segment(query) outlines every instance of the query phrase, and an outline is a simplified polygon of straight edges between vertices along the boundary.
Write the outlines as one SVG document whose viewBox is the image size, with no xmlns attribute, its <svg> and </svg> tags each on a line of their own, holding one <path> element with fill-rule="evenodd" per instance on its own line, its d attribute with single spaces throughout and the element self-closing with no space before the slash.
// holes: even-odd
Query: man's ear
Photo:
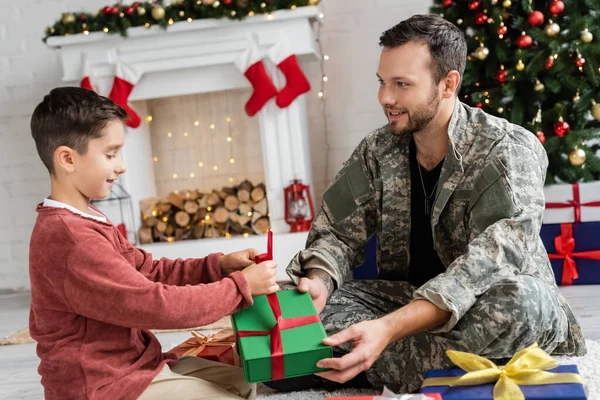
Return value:
<svg viewBox="0 0 600 400">
<path fill-rule="evenodd" d="M 450 98 L 455 96 L 459 93 L 456 92 L 461 80 L 461 77 L 458 71 L 452 69 L 448 74 L 444 80 L 444 84 L 443 97 L 446 98 Z"/>
<path fill-rule="evenodd" d="M 75 150 L 67 146 L 60 146 L 55 150 L 54 155 L 54 162 L 55 170 L 60 170 L 69 173 L 75 172 L 75 158 L 76 154 Z"/>
</svg>

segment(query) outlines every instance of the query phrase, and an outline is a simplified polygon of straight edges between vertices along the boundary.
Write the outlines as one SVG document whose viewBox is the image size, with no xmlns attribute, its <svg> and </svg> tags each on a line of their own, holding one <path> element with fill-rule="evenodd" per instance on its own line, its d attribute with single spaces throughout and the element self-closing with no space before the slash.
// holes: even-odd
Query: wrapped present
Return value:
<svg viewBox="0 0 600 400">
<path fill-rule="evenodd" d="M 497 366 L 488 359 L 472 354 L 450 350 L 446 353 L 453 363 L 457 365 L 460 369 L 432 370 L 427 372 L 421 389 L 422 393 L 436 392 L 441 394 L 444 400 L 585 400 L 586 396 L 582 380 L 575 365 L 569 365 L 559 366 L 558 362 L 535 344 L 520 351 L 504 366 Z"/>
<path fill-rule="evenodd" d="M 544 188 L 546 207 L 543 218 L 543 224 L 549 224 L 591 222 L 600 221 L 600 182 L 595 182 L 576 184 L 563 184 L 549 185 Z"/>
<path fill-rule="evenodd" d="M 438 400 L 442 400 L 442 396 L 438 393 L 416 394 L 396 394 L 392 392 L 385 387 L 382 395 L 370 396 L 346 397 L 326 398 L 326 400 L 432 400 L 430 399 Z"/>
<path fill-rule="evenodd" d="M 234 333 L 232 329 L 224 329 L 224 330 L 206 335 L 193 331 L 192 334 L 194 336 L 167 352 L 179 356 L 197 356 L 209 360 L 234 365 L 239 365 L 238 357 L 235 348 L 236 343 Z"/>
<path fill-rule="evenodd" d="M 250 307 L 240 311 L 232 316 L 232 321 L 237 338 L 241 364 L 244 370 L 247 381 L 251 383 L 278 380 L 285 378 L 306 375 L 327 370 L 315 367 L 319 360 L 332 357 L 332 347 L 323 345 L 322 340 L 327 336 L 309 294 L 292 290 L 254 297 L 254 304 Z"/>
<path fill-rule="evenodd" d="M 579 285 L 600 284 L 600 243 L 597 238 L 600 234 L 600 222 L 554 224 L 543 225 L 540 235 L 552 264 L 557 284 L 562 285 Z"/>
</svg>

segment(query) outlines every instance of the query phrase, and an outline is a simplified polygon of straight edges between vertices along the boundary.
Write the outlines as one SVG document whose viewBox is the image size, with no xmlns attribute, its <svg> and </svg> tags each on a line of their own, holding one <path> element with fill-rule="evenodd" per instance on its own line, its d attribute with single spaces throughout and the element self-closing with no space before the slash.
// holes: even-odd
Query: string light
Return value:
<svg viewBox="0 0 600 400">
<path fill-rule="evenodd" d="M 184 137 L 188 137 L 188 132 L 184 132 Z"/>
<path fill-rule="evenodd" d="M 151 27 L 149 26 L 151 25 L 147 22 L 143 25 L 147 28 Z"/>
<path fill-rule="evenodd" d="M 296 5 L 292 5 L 290 8 L 293 10 L 294 10 L 298 7 Z"/>
<path fill-rule="evenodd" d="M 249 236 L 249 235 L 247 232 L 243 234 L 244 238 L 248 238 Z"/>
<path fill-rule="evenodd" d="M 215 124 L 210 124 L 209 128 L 210 126 L 210 129 L 215 129 Z"/>
<path fill-rule="evenodd" d="M 157 211 L 155 210 L 152 211 L 152 216 L 155 217 L 157 216 Z"/>
<path fill-rule="evenodd" d="M 153 119 L 152 115 L 148 115 L 147 118 L 147 122 L 151 122 Z"/>
<path fill-rule="evenodd" d="M 323 21 L 324 15 L 322 12 L 319 16 L 319 20 L 315 21 L 316 29 L 316 40 L 318 51 L 322 56 L 320 62 L 321 76 L 322 78 L 320 82 L 320 89 L 318 93 L 318 98 L 322 100 L 323 102 L 321 109 L 324 133 L 324 140 L 325 154 L 329 154 L 330 149 L 331 147 L 329 142 L 327 110 L 326 105 L 325 84 L 328 80 L 325 69 L 325 61 L 329 61 L 330 59 L 329 55 L 325 54 L 321 37 L 321 30 L 323 26 Z M 325 168 L 325 175 L 326 183 L 329 184 L 329 163 L 326 163 Z"/>
<path fill-rule="evenodd" d="M 195 174 L 194 173 L 190 173 L 190 178 L 194 178 L 195 176 Z"/>
<path fill-rule="evenodd" d="M 173 179 L 177 179 L 178 177 L 179 176 L 175 173 L 174 175 L 173 173 Z"/>
<path fill-rule="evenodd" d="M 204 163 L 203 162 L 199 162 L 198 165 L 199 167 L 203 167 L 204 165 Z"/>
<path fill-rule="evenodd" d="M 108 27 L 104 27 L 103 30 L 103 32 L 108 33 L 109 32 L 109 28 Z"/>
<path fill-rule="evenodd" d="M 234 182 L 234 178 L 231 177 L 227 180 L 231 183 Z"/>
<path fill-rule="evenodd" d="M 168 132 L 167 135 L 170 139 L 172 136 L 172 132 Z"/>
<path fill-rule="evenodd" d="M 227 138 L 227 142 L 232 142 L 232 140 L 233 140 L 231 136 L 230 136 L 228 137 Z"/>
<path fill-rule="evenodd" d="M 196 120 L 194 123 L 195 126 L 199 126 L 200 124 L 200 122 Z"/>
<path fill-rule="evenodd" d="M 172 18 L 169 18 L 168 23 L 170 25 L 172 25 L 174 22 Z"/>
<path fill-rule="evenodd" d="M 158 157 L 154 157 L 153 160 L 155 163 L 158 162 Z"/>
<path fill-rule="evenodd" d="M 217 171 L 218 170 L 218 166 L 216 165 L 214 165 L 213 168 L 214 171 Z"/>
<path fill-rule="evenodd" d="M 235 16 L 236 15 L 236 11 L 234 10 L 235 11 L 231 11 L 231 16 Z"/>
<path fill-rule="evenodd" d="M 227 122 L 231 122 L 232 120 L 232 118 L 231 117 L 227 117 L 226 120 Z"/>
<path fill-rule="evenodd" d="M 235 162 L 235 159 L 234 158 L 230 158 L 229 162 L 232 164 L 236 163 Z"/>
<path fill-rule="evenodd" d="M 255 15 L 254 11 L 250 11 L 248 14 L 248 16 L 254 16 Z"/>
<path fill-rule="evenodd" d="M 208 208 L 207 206 L 207 210 L 209 213 L 212 209 L 213 208 L 209 206 Z"/>
</svg>

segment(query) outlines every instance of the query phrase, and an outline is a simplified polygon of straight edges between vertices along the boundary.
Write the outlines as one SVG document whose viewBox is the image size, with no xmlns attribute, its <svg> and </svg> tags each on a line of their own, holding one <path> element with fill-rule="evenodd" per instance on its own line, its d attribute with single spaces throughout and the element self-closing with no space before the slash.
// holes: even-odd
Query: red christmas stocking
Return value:
<svg viewBox="0 0 600 400">
<path fill-rule="evenodd" d="M 277 90 L 267 73 L 262 62 L 258 45 L 253 37 L 250 41 L 250 45 L 248 49 L 243 52 L 238 59 L 234 62 L 236 66 L 246 77 L 252 85 L 253 89 L 253 93 L 245 106 L 246 113 L 250 116 L 254 116 L 269 100 L 277 95 Z"/>
<path fill-rule="evenodd" d="M 123 63 L 119 62 L 116 67 L 116 74 L 114 78 L 112 89 L 108 97 L 127 111 L 128 118 L 125 122 L 128 127 L 137 128 L 141 124 L 141 120 L 139 116 L 131 107 L 128 103 L 128 99 L 134 87 L 141 77 L 141 73 L 133 68 Z"/>
<path fill-rule="evenodd" d="M 91 78 L 92 80 L 91 74 L 91 70 L 89 62 L 85 58 L 82 62 L 82 78 L 80 82 L 80 87 L 83 88 L 93 91 L 95 91 L 95 90 L 92 85 Z"/>
<path fill-rule="evenodd" d="M 282 34 L 276 45 L 273 46 L 268 52 L 268 56 L 271 61 L 277 65 L 286 78 L 286 86 L 277 94 L 276 103 L 280 108 L 285 108 L 291 104 L 298 96 L 309 91 L 311 86 L 298 63 L 296 55 L 292 53 L 287 36 Z"/>
</svg>

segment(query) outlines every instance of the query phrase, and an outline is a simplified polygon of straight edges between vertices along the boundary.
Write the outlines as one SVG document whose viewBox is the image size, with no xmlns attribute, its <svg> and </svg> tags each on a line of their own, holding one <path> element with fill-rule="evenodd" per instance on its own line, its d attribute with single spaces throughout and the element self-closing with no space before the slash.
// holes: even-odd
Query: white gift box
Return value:
<svg viewBox="0 0 600 400">
<path fill-rule="evenodd" d="M 595 222 L 600 221 L 600 181 L 576 184 L 557 184 L 544 187 L 546 206 L 543 218 L 543 223 L 548 224 L 583 222 Z M 576 221 L 576 213 L 579 209 L 580 217 L 580 221 Z M 579 193 L 579 199 L 577 202 L 576 193 L 577 189 Z M 549 208 L 554 204 L 561 208 Z"/>
</svg>

